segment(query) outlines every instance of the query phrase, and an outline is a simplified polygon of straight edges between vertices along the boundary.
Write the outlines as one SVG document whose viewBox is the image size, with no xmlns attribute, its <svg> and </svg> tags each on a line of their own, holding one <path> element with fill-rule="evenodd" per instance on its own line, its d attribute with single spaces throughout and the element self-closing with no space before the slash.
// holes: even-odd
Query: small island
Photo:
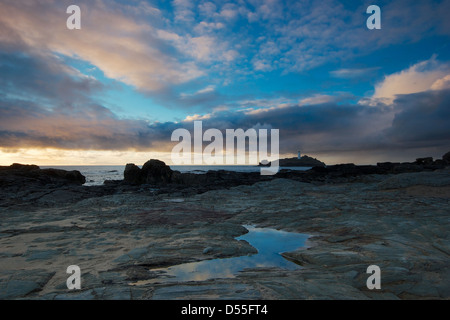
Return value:
<svg viewBox="0 0 450 320">
<path fill-rule="evenodd" d="M 280 159 L 279 162 L 279 166 L 282 167 L 325 167 L 326 165 L 325 163 L 315 158 L 310 157 L 310 156 L 305 155 L 301 157 L 296 157 Z M 261 166 L 270 166 L 271 164 L 269 161 L 267 164 L 263 164 L 263 162 L 262 162 L 258 165 Z"/>
</svg>

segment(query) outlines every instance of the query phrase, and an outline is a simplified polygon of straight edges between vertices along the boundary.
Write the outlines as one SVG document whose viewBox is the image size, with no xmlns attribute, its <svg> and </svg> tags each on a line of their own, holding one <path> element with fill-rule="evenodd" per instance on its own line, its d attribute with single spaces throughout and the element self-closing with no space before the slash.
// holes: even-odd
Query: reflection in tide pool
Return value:
<svg viewBox="0 0 450 320">
<path fill-rule="evenodd" d="M 301 268 L 298 265 L 283 258 L 280 253 L 294 250 L 305 245 L 308 235 L 282 231 L 266 228 L 257 228 L 250 226 L 245 226 L 250 232 L 237 238 L 239 240 L 245 240 L 258 250 L 258 253 L 250 256 L 246 256 L 230 258 L 209 260 L 183 264 L 161 269 L 153 269 L 153 271 L 164 271 L 168 277 L 175 277 L 179 281 L 201 281 L 216 278 L 233 278 L 238 272 L 247 268 L 272 267 L 276 267 L 291 270 Z"/>
</svg>

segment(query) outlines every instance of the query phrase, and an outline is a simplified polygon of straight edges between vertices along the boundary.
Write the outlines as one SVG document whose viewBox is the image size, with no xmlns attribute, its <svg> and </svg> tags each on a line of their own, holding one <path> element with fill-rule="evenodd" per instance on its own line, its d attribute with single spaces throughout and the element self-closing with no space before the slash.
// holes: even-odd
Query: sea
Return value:
<svg viewBox="0 0 450 320">
<path fill-rule="evenodd" d="M 126 165 L 115 166 L 113 165 L 102 165 L 100 166 L 40 166 L 41 169 L 50 168 L 61 169 L 70 171 L 77 170 L 86 177 L 86 181 L 85 186 L 102 185 L 105 180 L 123 180 L 123 173 Z M 248 165 L 242 166 L 235 165 L 219 166 L 184 165 L 182 166 L 170 166 L 172 170 L 176 170 L 182 173 L 186 173 L 203 174 L 210 170 L 223 170 L 241 172 L 256 172 L 260 171 L 261 167 Z M 312 168 L 310 167 L 282 167 L 281 169 L 304 171 Z"/>
</svg>

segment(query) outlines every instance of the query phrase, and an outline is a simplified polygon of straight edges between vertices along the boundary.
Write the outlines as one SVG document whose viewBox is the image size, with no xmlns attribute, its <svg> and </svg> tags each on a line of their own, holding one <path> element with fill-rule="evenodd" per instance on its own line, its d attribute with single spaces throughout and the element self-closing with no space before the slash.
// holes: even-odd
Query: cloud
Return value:
<svg viewBox="0 0 450 320">
<path fill-rule="evenodd" d="M 365 77 L 371 74 L 375 71 L 379 69 L 378 67 L 373 67 L 369 68 L 346 68 L 335 70 L 330 72 L 330 75 L 336 78 L 345 79 L 354 79 L 358 78 Z"/>
<path fill-rule="evenodd" d="M 264 34 L 263 38 L 248 37 L 252 48 L 256 47 L 252 61 L 258 71 L 271 71 L 278 69 L 284 72 L 303 72 L 331 62 L 349 61 L 355 58 L 395 44 L 416 42 L 431 35 L 450 35 L 450 24 L 445 14 L 450 8 L 449 1 L 431 1 L 421 0 L 412 2 L 403 0 L 391 1 L 381 1 L 377 3 L 382 9 L 382 29 L 378 33 L 366 29 L 366 10 L 369 4 L 365 3 L 353 3 L 331 0 L 323 1 L 251 1 L 252 7 L 248 6 L 243 9 L 247 14 L 249 25 L 259 30 L 258 34 Z M 333 74 L 338 77 L 352 77 L 371 70 L 355 69 L 340 69 Z M 271 51 L 267 48 L 277 48 Z"/>
<path fill-rule="evenodd" d="M 387 76 L 379 83 L 375 87 L 374 99 L 387 99 L 386 101 L 392 102 L 395 99 L 396 95 L 414 93 L 426 91 L 432 89 L 442 89 L 448 86 L 448 81 L 450 74 L 450 65 L 437 61 L 435 57 L 432 57 L 431 59 L 417 63 L 405 70 Z"/>
<path fill-rule="evenodd" d="M 442 78 L 437 80 L 431 85 L 430 89 L 433 90 L 438 90 L 449 89 L 450 87 L 450 75 L 446 75 L 446 76 Z"/>
<path fill-rule="evenodd" d="M 429 34 L 450 34 L 450 26 L 444 13 L 449 6 L 447 1 L 439 2 L 417 1 L 413 3 L 400 0 L 380 3 L 383 9 L 383 27 L 390 32 L 369 32 L 365 27 L 365 7 L 361 4 L 349 6 L 337 0 L 288 2 L 271 0 L 243 2 L 239 1 L 218 2 L 179 0 L 170 1 L 169 5 L 174 11 L 155 8 L 144 1 L 136 1 L 131 4 L 125 4 L 118 1 L 78 1 L 82 11 L 82 30 L 70 31 L 65 28 L 65 9 L 71 2 L 44 0 L 23 5 L 11 0 L 4 0 L 0 5 L 0 42 L 32 47 L 44 54 L 54 52 L 86 61 L 95 66 L 108 77 L 125 83 L 145 92 L 168 90 L 206 76 L 225 78 L 236 74 L 236 69 L 248 75 L 279 70 L 283 72 L 303 72 L 330 62 L 350 59 L 392 44 L 415 41 Z M 340 69 L 331 74 L 337 77 L 354 77 L 370 70 L 358 69 Z M 398 24 L 398 19 L 406 20 L 405 15 L 409 20 Z"/>
<path fill-rule="evenodd" d="M 212 2 L 202 2 L 204 3 L 200 3 L 198 7 L 199 9 L 199 13 L 205 17 L 209 17 L 208 18 L 212 16 L 216 13 L 217 9 L 217 6 Z"/>
<path fill-rule="evenodd" d="M 319 105 L 327 103 L 333 103 L 337 104 L 354 98 L 353 95 L 346 93 L 337 93 L 333 95 L 325 94 L 318 94 L 318 93 L 310 96 L 299 98 L 285 98 L 265 99 L 245 100 L 239 102 L 241 106 L 240 110 L 249 115 L 254 115 L 262 113 L 265 113 L 279 109 L 289 108 L 295 105 L 300 107 L 303 106 L 309 106 Z"/>
<path fill-rule="evenodd" d="M 225 28 L 225 24 L 221 22 L 208 22 L 202 21 L 193 29 L 197 32 L 202 34 L 205 33 L 211 32 L 216 30 Z"/>
<path fill-rule="evenodd" d="M 192 116 L 188 116 L 182 121 L 186 122 L 190 122 L 202 120 L 206 120 L 211 118 L 211 114 L 201 115 L 196 114 Z"/>
<path fill-rule="evenodd" d="M 405 160 L 406 155 L 417 156 L 419 148 L 423 155 L 440 156 L 450 148 L 450 90 L 437 90 L 411 94 L 399 95 L 393 105 L 376 108 L 364 105 L 330 102 L 313 105 L 305 105 L 293 104 L 260 112 L 235 111 L 222 109 L 204 115 L 196 114 L 188 117 L 181 122 L 151 123 L 140 120 L 120 119 L 101 105 L 97 105 L 49 110 L 29 102 L 2 99 L 0 111 L 0 148 L 23 148 L 30 147 L 53 148 L 69 150 L 129 150 L 170 152 L 174 144 L 170 139 L 172 132 L 179 127 L 193 131 L 193 121 L 202 120 L 204 130 L 211 128 L 219 129 L 225 134 L 225 129 L 271 128 L 280 129 L 280 153 L 285 154 L 296 152 L 300 147 L 306 154 L 336 156 L 348 154 L 350 159 L 353 154 L 364 152 L 364 156 L 371 155 L 372 159 L 391 156 L 390 160 L 400 159 Z"/>
<path fill-rule="evenodd" d="M 157 33 L 159 38 L 169 42 L 177 49 L 179 53 L 192 58 L 197 62 L 209 64 L 215 62 L 232 61 L 240 55 L 234 49 L 228 49 L 228 42 L 220 41 L 211 35 L 207 35 L 193 36 L 189 35 L 181 36 L 175 33 L 164 30 L 158 30 Z"/>
<path fill-rule="evenodd" d="M 306 98 L 300 100 L 300 105 L 311 105 L 327 103 L 331 102 L 336 100 L 337 98 L 336 96 L 321 94 L 317 94 L 313 96 Z"/>
<path fill-rule="evenodd" d="M 172 0 L 172 4 L 174 8 L 174 16 L 175 14 L 174 20 L 177 21 L 187 22 L 191 22 L 195 20 L 194 6 L 194 2 L 190 0 Z"/>
<path fill-rule="evenodd" d="M 108 150 L 133 149 L 141 146 L 144 134 L 147 138 L 146 144 L 151 145 L 150 132 L 145 121 L 119 119 L 106 108 L 99 105 L 66 106 L 49 110 L 32 103 L 20 100 L 9 100 L 1 99 L 0 104 L 0 123 L 1 147 L 38 147 L 42 148 L 51 147 L 65 149 L 85 149 Z"/>
<path fill-rule="evenodd" d="M 239 13 L 238 8 L 235 4 L 230 3 L 226 3 L 222 8 L 219 14 L 220 16 L 221 17 L 226 19 L 229 20 L 233 19 L 238 16 Z"/>
<path fill-rule="evenodd" d="M 387 160 L 410 161 L 419 155 L 439 157 L 450 148 L 450 90 L 436 90 L 398 96 L 393 105 L 381 105 L 377 109 L 367 105 L 353 104 L 331 101 L 313 105 L 287 104 L 277 107 L 269 107 L 258 112 L 245 110 L 238 111 L 240 112 L 225 110 L 211 114 L 203 122 L 203 128 L 217 128 L 221 130 L 241 128 L 245 129 L 261 126 L 280 129 L 280 150 L 282 154 L 295 153 L 299 147 L 309 154 L 318 154 L 336 156 L 348 155 L 346 159 L 351 159 L 352 155 L 359 154 L 364 158 Z M 190 124 L 187 120 L 183 126 L 191 131 Z M 192 121 L 200 119 L 198 115 Z M 354 162 L 359 161 L 353 157 Z"/>
<path fill-rule="evenodd" d="M 400 145 L 403 147 L 412 147 L 416 148 L 420 147 L 441 146 L 449 147 L 450 141 L 450 89 L 437 90 L 397 96 L 394 105 L 394 110 L 396 114 L 391 127 L 386 130 L 386 134 L 393 144 Z"/>
<path fill-rule="evenodd" d="M 66 1 L 57 2 L 46 0 L 30 3 L 25 6 L 16 1 L 1 1 L 0 6 L 0 24 L 11 31 L 0 34 L 0 43 L 14 43 L 18 46 L 25 45 L 43 54 L 54 52 L 86 61 L 99 68 L 107 77 L 118 80 L 144 91 L 153 91 L 168 86 L 184 83 L 201 76 L 203 72 L 191 61 L 180 62 L 177 57 L 170 54 L 168 48 L 169 44 L 162 39 L 158 38 L 155 28 L 150 25 L 131 15 L 132 11 L 122 7 L 117 3 L 112 2 L 105 3 L 101 1 L 79 3 L 82 11 L 82 30 L 67 30 L 65 23 L 66 15 L 64 10 L 70 3 Z M 121 10 L 129 15 L 120 12 Z"/>
<path fill-rule="evenodd" d="M 61 102 L 68 102 L 83 99 L 92 94 L 102 90 L 106 87 L 94 78 L 82 74 L 77 70 L 66 65 L 56 55 L 45 55 L 33 52 L 29 54 L 25 51 L 18 55 L 16 52 L 8 53 L 4 51 L 0 53 L 0 73 L 3 75 L 0 78 L 0 93 L 6 96 L 10 96 L 21 97 L 28 100 L 30 96 L 35 100 L 45 101 L 58 99 Z"/>
</svg>

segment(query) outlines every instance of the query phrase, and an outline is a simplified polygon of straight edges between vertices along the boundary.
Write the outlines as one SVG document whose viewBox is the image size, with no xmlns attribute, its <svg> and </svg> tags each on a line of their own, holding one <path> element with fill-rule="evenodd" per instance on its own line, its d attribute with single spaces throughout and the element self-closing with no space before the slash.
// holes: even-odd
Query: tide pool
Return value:
<svg viewBox="0 0 450 320">
<path fill-rule="evenodd" d="M 244 240 L 257 249 L 257 253 L 252 255 L 229 258 L 215 259 L 182 264 L 166 268 L 154 269 L 151 271 L 158 271 L 162 272 L 170 278 L 174 278 L 179 281 L 201 281 L 220 278 L 233 278 L 242 270 L 250 268 L 269 268 L 274 267 L 289 270 L 294 270 L 300 268 L 300 266 L 280 256 L 282 252 L 289 252 L 304 246 L 306 241 L 309 236 L 304 234 L 289 232 L 268 228 L 258 228 L 246 225 L 244 226 L 249 232 L 236 238 L 238 240 Z"/>
</svg>

